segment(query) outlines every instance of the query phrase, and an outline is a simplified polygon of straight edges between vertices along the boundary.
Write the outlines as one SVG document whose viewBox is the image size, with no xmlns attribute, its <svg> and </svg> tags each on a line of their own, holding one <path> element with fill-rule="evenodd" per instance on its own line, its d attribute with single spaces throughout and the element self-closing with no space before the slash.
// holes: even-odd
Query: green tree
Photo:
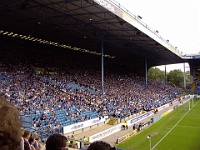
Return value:
<svg viewBox="0 0 200 150">
<path fill-rule="evenodd" d="M 151 67 L 148 71 L 148 78 L 151 79 L 160 80 L 164 81 L 164 71 L 160 70 L 160 69 L 155 67 Z"/>
<path fill-rule="evenodd" d="M 178 85 L 183 85 L 184 79 L 184 74 L 180 69 L 176 69 L 171 71 L 167 74 L 167 81 L 173 84 Z"/>
</svg>

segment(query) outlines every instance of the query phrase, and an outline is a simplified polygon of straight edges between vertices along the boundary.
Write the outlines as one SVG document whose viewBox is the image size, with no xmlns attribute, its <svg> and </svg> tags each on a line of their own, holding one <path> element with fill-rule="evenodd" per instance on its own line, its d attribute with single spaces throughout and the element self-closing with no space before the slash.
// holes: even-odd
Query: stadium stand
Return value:
<svg viewBox="0 0 200 150">
<path fill-rule="evenodd" d="M 1 18 L 4 20 L 1 24 L 0 36 L 1 40 L 0 49 L 0 96 L 7 100 L 19 110 L 19 117 L 23 125 L 24 129 L 33 133 L 38 133 L 39 137 L 44 141 L 51 135 L 55 133 L 59 133 L 63 134 L 65 127 L 80 127 L 82 123 L 86 123 L 94 119 L 103 120 L 110 118 L 110 124 L 114 124 L 119 120 L 131 117 L 137 114 L 153 110 L 174 100 L 180 92 L 174 87 L 170 85 L 166 85 L 160 81 L 148 80 L 148 90 L 145 84 L 145 78 L 141 77 L 144 64 L 144 60 L 147 61 L 146 55 L 149 55 L 147 68 L 151 66 L 166 63 L 183 62 L 178 51 L 174 52 L 156 41 L 160 40 L 164 42 L 173 49 L 175 48 L 145 24 L 136 18 L 131 18 L 141 25 L 142 29 L 151 33 L 156 39 L 151 37 L 125 21 L 123 16 L 126 16 L 128 11 L 120 10 L 124 8 L 113 3 L 102 3 L 105 7 L 99 6 L 95 3 L 87 0 L 85 1 L 63 1 L 65 5 L 59 5 L 63 2 L 39 1 L 2 1 L 1 4 L 2 13 Z M 101 93 L 101 66 L 99 53 L 103 53 L 103 45 L 106 48 L 104 68 L 105 66 L 105 93 Z M 101 31 L 105 31 L 104 24 L 111 30 L 120 30 L 124 27 L 130 31 L 123 30 L 123 34 L 116 32 L 105 32 L 105 36 L 105 41 L 102 40 L 102 51 L 100 50 L 99 41 L 99 35 Z M 105 12 L 106 6 L 111 6 L 117 10 L 118 14 L 114 15 L 109 10 Z M 71 144 L 76 143 L 75 137 L 67 137 Z M 85 19 L 85 15 L 90 15 L 94 13 L 93 18 Z M 85 29 L 85 23 L 90 31 L 86 34 Z M 119 61 L 130 60 L 124 65 Z M 116 41 L 114 42 L 109 38 L 114 36 Z M 75 15 L 83 12 L 88 12 L 83 15 Z M 95 19 L 100 19 L 100 23 L 96 23 Z M 66 13 L 66 8 L 73 13 Z M 64 23 L 61 18 L 68 18 Z M 104 33 L 101 33 L 101 40 L 104 36 Z M 101 18 L 104 13 L 106 18 Z M 138 38 L 129 37 L 133 35 Z M 61 17 L 54 17 L 55 14 Z M 61 51 L 61 47 L 66 49 Z M 159 52 L 154 50 L 159 48 Z M 92 57 L 92 53 L 97 55 Z M 74 13 L 73 9 L 78 11 Z M 95 14 L 93 10 L 98 11 Z M 93 40 L 85 40 L 90 38 Z M 115 59 L 115 63 L 111 61 Z M 70 49 L 75 52 L 70 52 Z M 134 61 L 131 60 L 135 57 Z"/>
<path fill-rule="evenodd" d="M 196 94 L 200 94 L 200 81 L 198 79 L 196 82 L 196 85 L 194 93 Z"/>
<path fill-rule="evenodd" d="M 63 126 L 66 126 L 95 118 L 109 117 L 114 116 L 117 118 L 124 118 L 144 110 L 149 111 L 167 103 L 172 100 L 175 99 L 178 92 L 174 87 L 167 85 L 159 81 L 148 81 L 149 88 L 145 90 L 145 79 L 133 73 L 115 73 L 110 70 L 106 71 L 105 82 L 105 94 L 101 94 L 101 88 L 99 76 L 100 72 L 94 68 L 97 66 L 86 64 L 82 65 L 77 62 L 70 66 L 70 62 L 63 66 L 63 60 L 59 58 L 62 54 L 54 57 L 51 57 L 55 55 L 48 52 L 42 58 L 42 53 L 36 50 L 30 54 L 20 50 L 16 51 L 7 49 L 5 52 L 1 51 L 0 74 L 0 91 L 2 96 L 4 97 L 19 109 L 20 113 L 20 118 L 24 127 L 32 132 L 37 132 L 42 139 L 47 139 L 45 138 L 54 133 L 63 133 Z M 52 65 L 53 60 L 55 63 Z"/>
</svg>

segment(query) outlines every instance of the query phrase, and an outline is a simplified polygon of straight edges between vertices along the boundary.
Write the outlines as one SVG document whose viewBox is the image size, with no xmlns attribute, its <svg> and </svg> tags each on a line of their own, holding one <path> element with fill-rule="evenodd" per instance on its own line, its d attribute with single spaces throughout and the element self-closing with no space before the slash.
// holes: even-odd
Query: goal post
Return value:
<svg viewBox="0 0 200 150">
<path fill-rule="evenodd" d="M 189 99 L 189 111 L 190 109 L 190 100 L 192 99 Z"/>
<path fill-rule="evenodd" d="M 195 106 L 194 105 L 194 95 L 191 95 L 191 102 L 192 100 L 191 104 L 192 106 L 191 107 Z"/>
<path fill-rule="evenodd" d="M 191 110 L 191 109 L 194 105 L 194 96 L 193 95 L 189 95 L 186 99 L 182 101 L 182 105 L 183 105 L 182 109 L 185 110 Z"/>
</svg>

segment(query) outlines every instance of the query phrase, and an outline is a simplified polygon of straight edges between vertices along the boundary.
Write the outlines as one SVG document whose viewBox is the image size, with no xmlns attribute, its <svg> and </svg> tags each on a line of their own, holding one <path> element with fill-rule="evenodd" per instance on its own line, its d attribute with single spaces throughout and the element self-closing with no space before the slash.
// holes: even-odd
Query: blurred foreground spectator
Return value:
<svg viewBox="0 0 200 150">
<path fill-rule="evenodd" d="M 51 135 L 50 135 L 47 140 L 46 143 L 46 150 L 67 150 L 66 145 L 67 147 L 67 138 L 64 136 L 60 134 L 56 134 L 58 133 Z"/>
<path fill-rule="evenodd" d="M 0 149 L 3 150 L 21 150 L 20 144 L 21 138 L 21 125 L 19 119 L 19 114 L 17 109 L 9 103 L 4 100 L 4 99 L 0 97 Z"/>
<path fill-rule="evenodd" d="M 87 150 L 116 150 L 116 148 L 111 146 L 109 143 L 102 141 L 96 141 L 92 143 L 91 143 Z"/>
</svg>

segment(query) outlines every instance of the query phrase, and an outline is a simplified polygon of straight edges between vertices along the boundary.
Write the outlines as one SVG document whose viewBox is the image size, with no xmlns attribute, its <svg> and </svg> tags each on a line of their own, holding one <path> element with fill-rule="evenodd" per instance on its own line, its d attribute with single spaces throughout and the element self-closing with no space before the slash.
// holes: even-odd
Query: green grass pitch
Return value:
<svg viewBox="0 0 200 150">
<path fill-rule="evenodd" d="M 137 134 L 137 135 L 126 141 L 117 145 L 117 148 L 120 148 L 124 150 L 150 150 L 150 142 L 151 144 L 151 150 L 200 150 L 200 99 L 194 99 L 193 104 L 194 104 L 192 108 L 192 101 L 190 101 L 190 104 L 191 108 L 189 112 L 189 102 L 179 107 L 148 128 Z M 149 135 L 151 135 L 151 139 L 146 138 Z"/>
</svg>

